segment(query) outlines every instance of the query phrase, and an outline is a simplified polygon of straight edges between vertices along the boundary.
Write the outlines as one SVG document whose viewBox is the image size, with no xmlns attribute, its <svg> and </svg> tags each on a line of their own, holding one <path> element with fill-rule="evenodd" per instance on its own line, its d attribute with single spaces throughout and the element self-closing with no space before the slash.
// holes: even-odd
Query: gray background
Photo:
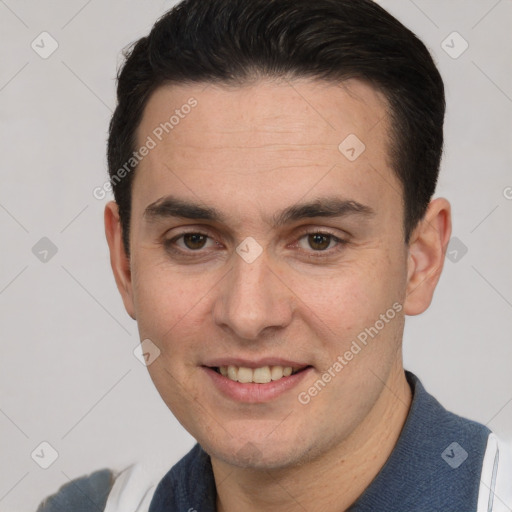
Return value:
<svg viewBox="0 0 512 512">
<path fill-rule="evenodd" d="M 107 126 L 115 101 L 114 79 L 122 47 L 148 32 L 153 22 L 174 3 L 156 0 L 132 1 L 47 1 L 0 0 L 0 226 L 2 237 L 0 257 L 0 323 L 1 327 L 0 386 L 0 511 L 33 511 L 41 499 L 69 480 L 104 466 L 119 469 L 137 460 L 152 458 L 164 468 L 169 467 L 192 446 L 193 440 L 179 425 L 155 391 L 144 366 L 132 355 L 138 339 L 135 323 L 126 315 L 111 274 L 101 220 L 105 201 L 94 199 L 92 190 L 106 181 L 105 143 Z M 455 412 L 486 424 L 501 436 L 512 440 L 512 270 L 512 198 L 511 149 L 512 92 L 511 41 L 512 1 L 381 0 L 381 4 L 425 40 L 441 70 L 447 86 L 446 150 L 437 194 L 452 201 L 455 240 L 432 305 L 424 315 L 407 319 L 405 339 L 405 364 L 444 405 Z M 45 471 L 30 456 L 43 440 L 51 444 L 60 456 Z M 58 49 L 45 60 L 30 47 L 33 40 L 40 52 L 51 48 L 48 36 L 38 36 L 45 30 L 58 42 Z M 45 254 L 44 237 L 50 239 L 58 252 Z M 50 450 L 39 448 L 39 463 L 49 462 Z M 467 50 L 455 59 L 465 44 L 455 31 L 470 45 Z"/>
</svg>

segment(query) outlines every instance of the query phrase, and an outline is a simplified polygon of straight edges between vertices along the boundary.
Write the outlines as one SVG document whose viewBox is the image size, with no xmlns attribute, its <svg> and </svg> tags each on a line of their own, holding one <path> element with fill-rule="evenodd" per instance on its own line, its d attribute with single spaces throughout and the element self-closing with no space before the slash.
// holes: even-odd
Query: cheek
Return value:
<svg viewBox="0 0 512 512">
<path fill-rule="evenodd" d="M 354 262 L 322 282 L 317 281 L 315 286 L 310 286 L 315 282 L 302 282 L 303 289 L 297 293 L 301 298 L 304 305 L 303 310 L 308 322 L 324 342 L 326 350 L 332 359 L 350 349 L 351 343 L 356 340 L 368 341 L 381 340 L 376 346 L 379 350 L 366 351 L 366 357 L 379 357 L 396 345 L 397 332 L 401 329 L 401 322 L 395 308 L 401 308 L 396 304 L 402 304 L 405 282 L 403 276 L 404 272 L 399 255 L 392 258 L 381 251 L 376 251 L 372 257 Z"/>
<path fill-rule="evenodd" d="M 206 284 L 200 284 L 199 279 L 185 279 L 177 272 L 160 263 L 155 264 L 150 261 L 145 261 L 141 257 L 133 266 L 133 293 L 138 325 L 141 336 L 149 337 L 153 336 L 159 339 L 169 336 L 173 330 L 179 329 L 185 318 L 195 309 L 200 307 L 200 299 L 203 294 L 200 288 Z"/>
<path fill-rule="evenodd" d="M 400 301 L 405 283 L 402 275 L 401 264 L 398 257 L 392 258 L 385 253 L 375 250 L 343 265 L 330 274 L 324 274 L 321 279 L 314 277 L 304 277 L 294 283 L 294 289 L 306 305 L 327 323 L 336 325 L 342 322 L 348 327 L 352 325 L 359 325 L 373 319 L 390 307 L 395 301 Z"/>
</svg>

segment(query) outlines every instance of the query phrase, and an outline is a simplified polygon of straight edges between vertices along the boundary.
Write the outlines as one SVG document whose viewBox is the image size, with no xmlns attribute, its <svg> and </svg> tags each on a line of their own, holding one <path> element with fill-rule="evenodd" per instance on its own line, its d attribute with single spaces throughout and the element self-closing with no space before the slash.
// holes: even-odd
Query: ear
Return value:
<svg viewBox="0 0 512 512">
<path fill-rule="evenodd" d="M 133 297 L 132 282 L 132 278 L 129 258 L 126 254 L 123 243 L 122 230 L 119 214 L 118 206 L 116 202 L 112 201 L 106 205 L 104 215 L 105 231 L 110 253 L 110 260 L 116 283 L 123 300 L 126 311 L 135 320 L 135 311 Z"/>
<path fill-rule="evenodd" d="M 451 209 L 450 204 L 445 198 L 438 198 L 430 202 L 426 213 L 411 235 L 408 250 L 408 262 L 407 267 L 408 271 L 406 296 L 404 304 L 404 311 L 406 315 L 416 315 L 425 311 L 429 306 L 432 300 L 435 288 L 441 275 L 447 248 L 451 234 Z"/>
</svg>

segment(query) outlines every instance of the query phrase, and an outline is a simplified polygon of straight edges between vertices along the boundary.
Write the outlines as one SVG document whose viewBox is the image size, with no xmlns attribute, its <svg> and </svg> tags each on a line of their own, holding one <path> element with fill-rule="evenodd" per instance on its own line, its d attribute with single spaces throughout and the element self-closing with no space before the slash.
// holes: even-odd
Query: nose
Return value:
<svg viewBox="0 0 512 512">
<path fill-rule="evenodd" d="M 293 294 L 273 268 L 265 250 L 256 260 L 249 263 L 237 254 L 233 254 L 234 264 L 232 269 L 221 283 L 213 310 L 214 321 L 219 326 L 230 331 L 237 339 L 252 341 L 262 337 L 265 330 L 270 331 L 281 329 L 290 324 L 293 313 Z"/>
</svg>

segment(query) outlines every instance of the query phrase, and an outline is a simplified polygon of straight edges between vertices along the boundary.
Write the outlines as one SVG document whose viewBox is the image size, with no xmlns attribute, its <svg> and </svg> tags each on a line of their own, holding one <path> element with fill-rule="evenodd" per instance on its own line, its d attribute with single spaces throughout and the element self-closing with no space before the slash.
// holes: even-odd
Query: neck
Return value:
<svg viewBox="0 0 512 512">
<path fill-rule="evenodd" d="M 370 484 L 383 466 L 394 448 L 407 417 L 412 397 L 403 369 L 400 364 L 400 370 L 391 373 L 374 407 L 353 433 L 341 443 L 317 459 L 290 468 L 274 470 L 259 470 L 234 467 L 212 457 L 212 465 L 217 488 L 217 511 L 222 512 L 234 512 L 240 510 L 251 512 L 267 511 L 271 509 L 275 512 L 291 512 L 299 509 L 310 510 L 321 510 L 325 512 L 345 510 L 352 505 Z"/>
</svg>

